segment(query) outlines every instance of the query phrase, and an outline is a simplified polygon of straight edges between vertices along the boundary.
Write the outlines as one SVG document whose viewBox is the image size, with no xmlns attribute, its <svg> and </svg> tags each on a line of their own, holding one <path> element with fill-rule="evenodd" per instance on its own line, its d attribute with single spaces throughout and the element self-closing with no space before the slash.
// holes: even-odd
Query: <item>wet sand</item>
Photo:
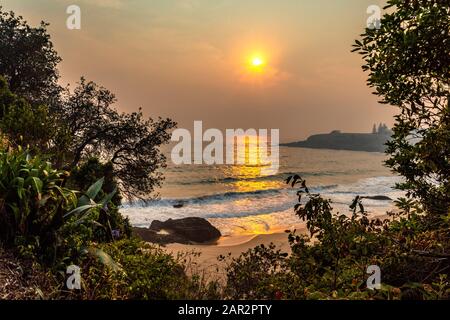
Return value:
<svg viewBox="0 0 450 320">
<path fill-rule="evenodd" d="M 175 255 L 179 253 L 194 252 L 200 253 L 200 256 L 192 256 L 190 261 L 192 270 L 196 271 L 216 272 L 222 273 L 225 266 L 223 262 L 218 262 L 217 257 L 221 255 L 233 257 L 237 257 L 244 252 L 262 244 L 267 246 L 271 243 L 275 244 L 277 248 L 285 252 L 289 253 L 290 249 L 288 241 L 288 234 L 281 230 L 277 232 L 269 234 L 247 235 L 237 235 L 226 237 L 222 237 L 216 244 L 204 245 L 194 245 L 172 244 L 166 246 L 164 250 Z M 304 226 L 298 226 L 297 233 L 306 233 L 306 230 Z"/>
</svg>

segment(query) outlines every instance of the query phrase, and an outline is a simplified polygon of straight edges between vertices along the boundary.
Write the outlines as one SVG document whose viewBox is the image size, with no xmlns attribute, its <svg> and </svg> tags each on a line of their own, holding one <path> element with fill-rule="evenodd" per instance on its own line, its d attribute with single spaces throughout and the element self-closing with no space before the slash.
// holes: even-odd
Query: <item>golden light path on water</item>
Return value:
<svg viewBox="0 0 450 320">
<path fill-rule="evenodd" d="M 246 144 L 245 151 L 236 155 L 244 160 L 245 164 L 239 165 L 234 165 L 230 167 L 224 167 L 224 175 L 231 176 L 237 178 L 233 185 L 234 192 L 246 193 L 280 188 L 283 182 L 277 181 L 258 180 L 258 178 L 265 176 L 265 169 L 267 165 L 262 164 L 259 154 L 260 150 L 256 139 L 249 139 Z M 238 235 L 243 234 L 248 235 L 269 234 L 274 232 L 273 228 L 269 227 L 277 223 L 276 219 L 268 213 L 263 215 L 243 217 L 239 218 L 234 229 L 234 233 Z M 245 208 L 253 205 L 254 198 L 236 199 L 233 203 L 239 207 Z"/>
</svg>

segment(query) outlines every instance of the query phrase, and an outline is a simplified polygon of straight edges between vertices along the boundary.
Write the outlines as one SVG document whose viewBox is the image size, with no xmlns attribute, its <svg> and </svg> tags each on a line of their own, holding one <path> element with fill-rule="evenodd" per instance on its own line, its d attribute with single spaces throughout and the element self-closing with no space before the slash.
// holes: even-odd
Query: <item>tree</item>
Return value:
<svg viewBox="0 0 450 320">
<path fill-rule="evenodd" d="M 161 153 L 160 146 L 170 141 L 170 131 L 176 124 L 170 119 L 145 119 L 141 110 L 129 114 L 117 112 L 112 106 L 116 101 L 115 96 L 108 90 L 82 78 L 73 93 L 66 91 L 59 108 L 55 111 L 60 122 L 59 127 L 71 137 L 69 144 L 58 151 L 59 158 L 57 162 L 68 169 L 76 167 L 91 158 L 96 157 L 104 163 L 112 165 L 113 174 L 123 194 L 130 197 L 137 197 L 143 199 L 149 199 L 155 188 L 159 186 L 163 178 L 162 174 L 159 170 L 165 167 L 166 157 Z"/>
<path fill-rule="evenodd" d="M 419 199 L 429 213 L 448 214 L 450 207 L 450 74 L 450 2 L 446 0 L 389 0 L 386 9 L 393 11 L 384 16 L 379 30 L 366 29 L 361 41 L 357 40 L 353 50 L 361 54 L 365 62 L 362 69 L 368 72 L 368 86 L 375 88 L 375 94 L 381 97 L 381 103 L 393 105 L 399 108 L 399 114 L 395 117 L 396 121 L 393 131 L 393 136 L 388 144 L 387 153 L 391 156 L 386 164 L 396 172 L 403 176 L 405 181 L 397 185 L 399 189 L 407 191 L 407 196 Z"/>
<path fill-rule="evenodd" d="M 163 178 L 160 169 L 164 167 L 166 159 L 159 148 L 170 140 L 169 131 L 176 125 L 171 119 L 145 119 L 141 110 L 128 114 L 118 112 L 113 108 L 116 98 L 109 90 L 82 79 L 73 92 L 62 88 L 57 83 L 59 76 L 57 65 L 61 60 L 54 48 L 47 30 L 47 24 L 42 22 L 39 27 L 33 28 L 21 17 L 11 12 L 3 12 L 0 6 L 0 76 L 4 75 L 6 82 L 0 80 L 0 130 L 12 145 L 29 145 L 32 152 L 47 154 L 58 169 L 72 170 L 87 163 L 90 158 L 97 157 L 102 163 L 97 168 L 112 167 L 113 180 L 120 188 L 121 193 L 127 196 L 150 199 L 156 187 L 159 187 Z"/>
<path fill-rule="evenodd" d="M 5 77 L 12 92 L 26 99 L 33 104 L 52 104 L 52 100 L 58 98 L 58 93 L 61 89 L 57 83 L 59 76 L 57 65 L 61 60 L 54 48 L 47 30 L 48 24 L 41 22 L 40 26 L 35 28 L 28 25 L 26 21 L 20 16 L 16 16 L 13 12 L 4 12 L 0 5 L 0 74 Z"/>
<path fill-rule="evenodd" d="M 51 153 L 53 148 L 56 144 L 55 138 L 58 136 L 55 120 L 50 116 L 48 108 L 44 105 L 32 106 L 24 99 L 19 97 L 11 92 L 8 87 L 5 79 L 0 76 L 0 130 L 3 136 L 5 136 L 8 142 L 14 146 L 20 145 L 29 146 L 30 151 L 35 152 L 39 151 L 43 153 Z"/>
</svg>

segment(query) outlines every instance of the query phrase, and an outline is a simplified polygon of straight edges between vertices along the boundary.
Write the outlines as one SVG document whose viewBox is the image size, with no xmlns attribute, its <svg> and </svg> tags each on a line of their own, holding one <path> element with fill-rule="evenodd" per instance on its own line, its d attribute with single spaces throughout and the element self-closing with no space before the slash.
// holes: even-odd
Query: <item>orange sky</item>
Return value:
<svg viewBox="0 0 450 320">
<path fill-rule="evenodd" d="M 365 0 L 170 0 L 38 0 L 2 0 L 2 6 L 24 16 L 32 25 L 42 20 L 52 23 L 49 29 L 55 45 L 63 60 L 60 67 L 63 83 L 74 83 L 82 76 L 95 81 L 115 92 L 119 100 L 117 108 L 124 111 L 131 111 L 142 107 L 146 115 L 172 117 L 182 127 L 190 128 L 194 120 L 203 120 L 205 128 L 255 128 L 280 129 L 281 141 L 299 140 L 313 133 L 326 132 L 334 130 L 370 132 L 374 122 L 391 123 L 395 108 L 377 104 L 377 99 L 365 85 L 366 76 L 360 68 L 362 62 L 359 56 L 350 52 L 353 41 L 364 29 L 368 15 L 365 11 L 370 4 L 383 5 L 383 1 Z M 77 3 L 82 9 L 82 30 L 68 30 L 65 26 L 67 6 Z M 252 69 L 249 60 L 257 56 L 263 60 L 262 68 Z"/>
</svg>

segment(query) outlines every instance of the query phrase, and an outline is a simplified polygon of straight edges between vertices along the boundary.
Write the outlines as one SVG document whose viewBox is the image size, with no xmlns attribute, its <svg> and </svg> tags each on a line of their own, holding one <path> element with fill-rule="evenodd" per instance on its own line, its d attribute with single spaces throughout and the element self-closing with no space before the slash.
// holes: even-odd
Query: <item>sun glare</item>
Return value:
<svg viewBox="0 0 450 320">
<path fill-rule="evenodd" d="M 250 69 L 254 71 L 258 71 L 259 72 L 263 71 L 264 67 L 265 67 L 266 63 L 265 59 L 260 55 L 254 55 L 250 57 L 248 61 Z"/>
<path fill-rule="evenodd" d="M 253 57 L 251 61 L 251 64 L 256 67 L 260 67 L 260 66 L 264 65 L 264 60 L 260 57 Z"/>
<path fill-rule="evenodd" d="M 232 58 L 236 67 L 236 72 L 239 77 L 240 81 L 249 85 L 253 88 L 269 87 L 279 81 L 279 75 L 278 66 L 280 59 L 279 52 L 280 45 L 277 43 L 269 40 L 263 41 L 248 40 L 248 39 L 236 45 Z"/>
<path fill-rule="evenodd" d="M 257 73 L 259 74 L 265 71 L 267 64 L 266 58 L 260 54 L 254 54 L 250 56 L 249 56 L 247 61 L 248 69 L 253 73 Z"/>
</svg>

